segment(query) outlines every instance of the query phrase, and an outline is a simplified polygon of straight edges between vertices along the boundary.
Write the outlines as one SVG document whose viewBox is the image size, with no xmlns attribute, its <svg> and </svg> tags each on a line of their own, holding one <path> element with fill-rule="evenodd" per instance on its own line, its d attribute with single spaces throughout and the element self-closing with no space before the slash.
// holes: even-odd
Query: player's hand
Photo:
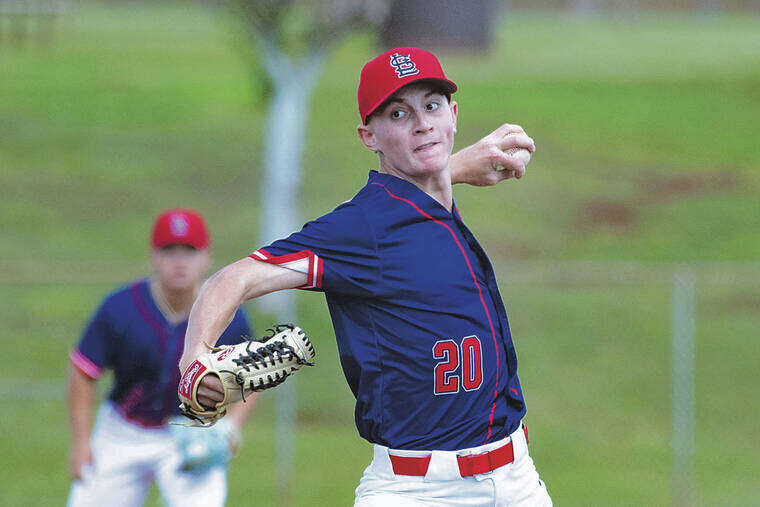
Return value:
<svg viewBox="0 0 760 507">
<path fill-rule="evenodd" d="M 202 379 L 198 387 L 197 394 L 197 399 L 200 404 L 209 409 L 213 409 L 219 402 L 223 401 L 225 396 L 221 380 L 215 375 L 208 375 Z"/>
<path fill-rule="evenodd" d="M 92 463 L 93 459 L 92 451 L 88 441 L 81 444 L 75 444 L 72 448 L 69 460 L 69 473 L 74 480 L 82 480 L 82 469 L 85 464 Z"/>
<path fill-rule="evenodd" d="M 510 178 L 521 179 L 525 174 L 526 168 L 524 163 L 515 157 L 507 156 L 506 151 L 513 148 L 523 148 L 528 150 L 531 154 L 535 152 L 535 144 L 520 125 L 504 124 L 491 133 L 474 144 L 461 150 L 451 157 L 452 184 L 465 183 L 476 186 L 491 186 Z"/>
<path fill-rule="evenodd" d="M 210 409 L 216 406 L 216 404 L 224 399 L 224 390 L 220 379 L 214 375 L 208 375 L 201 380 L 198 387 L 197 396 L 198 402 Z M 194 361 L 192 354 L 183 354 L 178 365 L 182 376 L 186 370 Z"/>
</svg>

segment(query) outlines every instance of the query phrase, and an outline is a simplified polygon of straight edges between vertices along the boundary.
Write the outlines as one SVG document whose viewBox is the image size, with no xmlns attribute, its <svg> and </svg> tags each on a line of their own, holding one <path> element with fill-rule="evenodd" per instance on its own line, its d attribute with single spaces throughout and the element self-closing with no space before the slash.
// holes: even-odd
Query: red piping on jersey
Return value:
<svg viewBox="0 0 760 507">
<path fill-rule="evenodd" d="M 100 377 L 103 369 L 97 365 L 86 356 L 78 349 L 75 349 L 71 351 L 69 356 L 72 363 L 80 372 L 92 379 L 96 379 Z"/>
<path fill-rule="evenodd" d="M 495 330 L 479 284 L 477 280 L 466 253 L 454 232 L 447 224 L 435 219 L 423 211 L 415 204 L 411 201 L 402 197 L 397 196 L 390 191 L 383 183 L 373 182 L 372 184 L 381 186 L 392 198 L 406 202 L 422 215 L 447 229 L 452 236 L 460 250 L 466 262 L 474 283 L 478 290 L 479 296 L 487 317 L 493 338 L 497 361 L 496 378 L 496 386 L 494 390 L 494 399 L 489 416 L 489 421 L 488 432 L 484 443 L 486 443 L 491 439 L 493 420 L 497 398 L 498 396 L 498 386 L 500 362 L 497 340 L 495 334 Z"/>
<path fill-rule="evenodd" d="M 122 406 L 117 403 L 113 403 L 113 407 L 123 419 L 144 429 L 153 429 L 162 427 L 164 424 L 159 422 L 154 424 L 148 423 L 129 416 L 128 414 L 135 406 L 144 390 L 142 387 L 133 387 L 123 401 L 126 406 Z"/>
<path fill-rule="evenodd" d="M 161 352 L 165 352 L 168 344 L 169 338 L 165 328 L 150 312 L 140 292 L 141 283 L 136 283 L 130 287 L 132 297 L 138 312 L 146 323 L 153 329 L 159 339 L 160 349 Z"/>
<path fill-rule="evenodd" d="M 297 252 L 278 256 L 274 256 L 261 247 L 248 257 L 272 264 L 279 265 L 293 262 L 305 259 L 307 260 L 307 277 L 307 283 L 297 288 L 303 289 L 321 288 L 322 284 L 323 270 L 323 262 L 321 258 L 309 250 L 304 250 Z M 286 266 L 282 266 L 287 269 L 291 269 Z"/>
</svg>

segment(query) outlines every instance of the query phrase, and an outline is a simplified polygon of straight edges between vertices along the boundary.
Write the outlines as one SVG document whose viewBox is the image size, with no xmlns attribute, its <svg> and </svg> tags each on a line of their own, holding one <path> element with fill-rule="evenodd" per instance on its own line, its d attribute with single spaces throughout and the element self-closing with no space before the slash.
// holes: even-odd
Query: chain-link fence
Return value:
<svg viewBox="0 0 760 507">
<path fill-rule="evenodd" d="M 752 421 L 758 409 L 756 398 L 757 337 L 760 324 L 760 265 L 728 263 L 671 264 L 576 262 L 496 262 L 497 271 L 520 361 L 521 379 L 528 401 L 534 459 L 557 501 L 565 505 L 583 505 L 592 500 L 612 504 L 624 497 L 637 504 L 714 505 L 728 496 L 747 506 L 759 483 L 750 471 L 760 464 L 752 444 L 760 435 Z M 143 263 L 58 263 L 37 266 L 24 263 L 4 264 L 0 270 L 2 338 L 7 357 L 0 397 L 10 407 L 0 450 L 22 470 L 51 473 L 50 491 L 35 489 L 23 478 L 11 485 L 12 498 L 63 500 L 68 485 L 64 474 L 68 440 L 64 389 L 68 355 L 89 315 L 107 292 L 144 272 Z M 323 298 L 316 294 L 299 295 L 303 327 L 311 331 L 319 350 L 319 366 L 298 382 L 299 404 L 293 420 L 296 464 L 332 450 L 320 447 L 320 433 L 337 430 L 361 464 L 368 450 L 352 429 L 352 399 L 341 376 L 334 340 Z M 275 444 L 253 444 L 247 449 L 269 467 L 275 467 L 277 449 L 274 397 L 268 398 L 249 424 L 245 434 L 255 441 L 264 427 Z M 323 478 L 324 488 L 350 494 L 355 469 Z M 299 477 L 323 477 L 318 469 L 297 466 Z M 248 487 L 231 484 L 231 498 Z M 244 472 L 232 464 L 231 477 Z M 647 488 L 635 488 L 631 481 L 647 483 Z"/>
</svg>

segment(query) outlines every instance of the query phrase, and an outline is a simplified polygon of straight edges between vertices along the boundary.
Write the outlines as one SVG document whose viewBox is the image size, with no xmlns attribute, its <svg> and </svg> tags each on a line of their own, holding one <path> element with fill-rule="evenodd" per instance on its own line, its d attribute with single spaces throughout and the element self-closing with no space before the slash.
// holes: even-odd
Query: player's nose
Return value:
<svg viewBox="0 0 760 507">
<path fill-rule="evenodd" d="M 415 114 L 415 119 L 414 130 L 416 134 L 423 133 L 427 133 L 433 129 L 433 125 L 429 118 L 422 112 Z"/>
</svg>

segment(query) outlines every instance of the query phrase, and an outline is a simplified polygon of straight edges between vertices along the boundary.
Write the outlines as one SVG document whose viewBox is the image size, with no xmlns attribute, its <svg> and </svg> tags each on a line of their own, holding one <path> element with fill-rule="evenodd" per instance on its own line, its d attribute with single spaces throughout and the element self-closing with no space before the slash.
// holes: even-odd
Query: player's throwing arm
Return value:
<svg viewBox="0 0 760 507">
<path fill-rule="evenodd" d="M 211 425 L 226 414 L 227 406 L 235 401 L 244 400 L 247 394 L 276 386 L 304 365 L 311 365 L 315 354 L 313 346 L 301 328 L 290 325 L 277 325 L 263 341 L 248 341 L 235 346 L 218 348 L 212 346 L 226 327 L 237 309 L 245 301 L 274 291 L 303 286 L 306 282 L 306 274 L 246 258 L 224 268 L 211 277 L 203 286 L 190 314 L 183 355 L 179 364 L 182 375 L 178 390 L 181 411 L 198 425 Z"/>
</svg>

